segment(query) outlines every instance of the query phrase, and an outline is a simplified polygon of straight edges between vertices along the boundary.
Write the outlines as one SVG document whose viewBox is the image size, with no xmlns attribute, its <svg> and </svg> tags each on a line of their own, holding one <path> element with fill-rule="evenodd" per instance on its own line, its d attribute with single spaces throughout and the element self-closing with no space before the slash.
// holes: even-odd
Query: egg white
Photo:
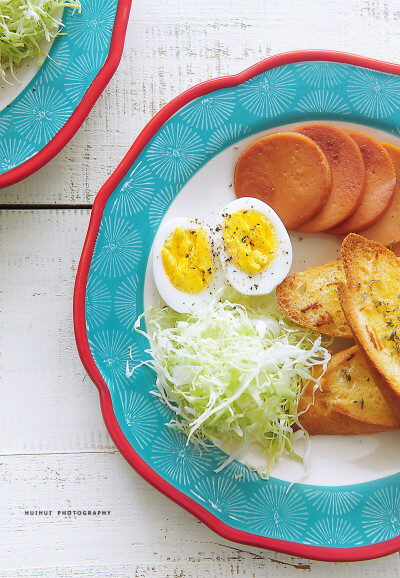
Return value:
<svg viewBox="0 0 400 578">
<path fill-rule="evenodd" d="M 202 228 L 208 236 L 212 252 L 213 254 L 213 236 L 209 227 L 196 219 L 184 217 L 178 217 L 163 222 L 160 226 L 155 237 L 153 245 L 153 259 L 152 264 L 154 281 L 161 298 L 173 309 L 179 313 L 189 313 L 198 312 L 208 306 L 212 301 L 219 288 L 223 286 L 223 276 L 220 264 L 218 258 L 213 258 L 213 276 L 208 286 L 198 293 L 189 293 L 183 292 L 175 288 L 170 281 L 164 269 L 161 252 L 167 239 L 174 231 L 177 227 L 181 227 L 185 229 L 195 229 Z"/>
<path fill-rule="evenodd" d="M 247 197 L 242 197 L 235 200 L 226 205 L 219 215 L 215 236 L 215 242 L 223 270 L 229 283 L 239 292 L 246 295 L 264 295 L 272 292 L 276 287 L 288 274 L 292 261 L 292 245 L 287 230 L 276 213 L 270 206 L 258 199 Z M 259 212 L 269 219 L 275 231 L 277 240 L 277 253 L 273 262 L 257 274 L 250 275 L 235 265 L 229 258 L 223 238 L 223 226 L 226 215 L 238 211 L 252 209 Z"/>
</svg>

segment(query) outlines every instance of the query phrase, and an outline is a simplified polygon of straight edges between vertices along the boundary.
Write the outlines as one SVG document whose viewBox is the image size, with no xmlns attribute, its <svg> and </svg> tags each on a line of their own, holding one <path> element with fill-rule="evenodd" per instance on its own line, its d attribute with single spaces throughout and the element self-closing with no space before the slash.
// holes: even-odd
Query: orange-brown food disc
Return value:
<svg viewBox="0 0 400 578">
<path fill-rule="evenodd" d="M 274 209 L 288 229 L 296 228 L 310 219 L 320 210 L 326 201 L 331 187 L 331 176 L 328 161 L 319 146 L 306 136 L 293 133 L 278 133 L 264 137 L 251 144 L 240 156 L 236 165 L 234 181 L 235 185 L 235 192 L 237 197 L 255 197 L 265 202 Z"/>
<path fill-rule="evenodd" d="M 375 224 L 368 228 L 361 231 L 359 234 L 365 237 L 378 242 L 386 246 L 390 246 L 394 244 L 400 244 L 400 148 L 394 145 L 386 143 L 381 143 L 389 154 L 394 164 L 396 175 L 396 183 L 395 192 L 390 207 L 386 212 Z"/>
<path fill-rule="evenodd" d="M 317 124 L 303 126 L 295 129 L 296 133 L 302 134 L 312 139 L 321 149 L 329 162 L 332 178 L 332 187 L 326 202 L 318 213 L 314 217 L 297 229 L 303 232 L 320 232 L 334 227 L 348 218 L 357 208 L 361 202 L 365 181 L 365 171 L 363 159 L 359 148 L 353 139 L 342 130 L 329 125 Z"/>
<path fill-rule="evenodd" d="M 366 175 L 366 179 L 364 193 L 359 206 L 353 214 L 345 221 L 333 229 L 329 230 L 330 233 L 339 234 L 347 234 L 351 232 L 357 232 L 369 227 L 378 221 L 389 207 L 394 193 L 396 182 L 396 176 L 393 161 L 383 146 L 373 138 L 361 132 L 350 130 L 345 130 L 355 141 L 359 147 L 364 161 Z"/>
</svg>

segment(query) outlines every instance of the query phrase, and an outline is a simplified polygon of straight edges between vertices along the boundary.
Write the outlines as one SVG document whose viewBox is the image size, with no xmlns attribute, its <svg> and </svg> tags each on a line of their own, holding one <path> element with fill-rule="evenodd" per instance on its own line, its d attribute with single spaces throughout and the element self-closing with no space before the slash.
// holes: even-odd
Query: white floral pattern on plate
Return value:
<svg viewBox="0 0 400 578">
<path fill-rule="evenodd" d="M 152 202 L 149 212 L 149 221 L 152 228 L 155 229 L 158 227 L 168 207 L 177 194 L 178 190 L 176 186 L 168 186 L 161 190 L 160 193 L 155 196 Z"/>
<path fill-rule="evenodd" d="M 359 531 L 348 521 L 342 518 L 336 518 L 334 517 L 321 520 L 309 529 L 305 541 L 307 543 L 316 545 L 321 543 L 321 541 L 325 544 L 338 547 L 343 546 L 351 547 L 352 546 L 358 546 L 362 544 L 362 537 Z"/>
<path fill-rule="evenodd" d="M 233 95 L 208 95 L 191 103 L 182 111 L 182 118 L 192 126 L 204 130 L 214 129 L 226 123 L 232 114 L 236 104 Z"/>
<path fill-rule="evenodd" d="M 129 329 L 132 329 L 137 317 L 137 299 L 138 279 L 137 275 L 133 275 L 121 284 L 121 285 L 117 290 L 115 296 L 115 303 L 114 305 L 117 318 L 120 320 L 121 324 L 125 326 Z"/>
<path fill-rule="evenodd" d="M 15 105 L 13 116 L 15 129 L 24 137 L 38 143 L 44 141 L 48 141 L 59 131 L 71 114 L 72 110 L 68 100 L 62 93 L 51 87 L 38 86 L 36 90 L 26 94 L 24 98 Z"/>
<path fill-rule="evenodd" d="M 270 482 L 263 487 L 253 496 L 249 499 L 246 511 L 246 517 L 252 524 L 256 530 L 275 538 L 282 538 L 292 540 L 298 540 L 303 534 L 307 525 L 308 519 L 308 511 L 304 501 L 296 491 L 292 491 L 283 485 L 278 485 L 274 482 Z"/>
<path fill-rule="evenodd" d="M 127 360 L 131 368 L 146 358 L 147 339 L 133 331 L 133 318 L 143 312 L 144 279 L 154 234 L 169 207 L 182 188 L 196 172 L 218 153 L 245 137 L 288 123 L 300 123 L 311 119 L 368 123 L 369 115 L 392 110 L 390 121 L 382 119 L 379 126 L 394 133 L 400 125 L 400 105 L 395 105 L 391 99 L 400 85 L 400 79 L 391 76 L 354 66 L 323 62 L 303 62 L 272 69 L 236 86 L 213 92 L 210 98 L 203 96 L 175 113 L 156 133 L 111 195 L 104 210 L 88 277 L 86 315 L 89 341 L 93 357 L 111 392 L 114 412 L 125 435 L 133 448 L 154 471 L 225 523 L 252 534 L 324 547 L 354 547 L 384 541 L 400 534 L 399 475 L 352 486 L 313 486 L 293 484 L 274 478 L 265 481 L 235 461 L 216 474 L 226 455 L 216 447 L 200 452 L 180 433 L 168 427 L 172 412 L 151 393 L 155 388 L 155 376 L 148 367 L 139 367 L 128 380 L 125 373 Z M 353 87 L 371 86 L 371 76 L 386 89 L 376 93 L 379 104 L 355 105 Z M 140 438 L 140 427 L 148 432 L 148 417 L 151 413 L 155 438 Z M 103 283 L 108 288 L 107 297 L 102 292 Z M 221 103 L 227 108 L 221 114 Z M 224 122 L 217 123 L 222 114 Z"/>
<path fill-rule="evenodd" d="M 90 2 L 82 3 L 83 9 L 80 18 L 72 18 L 68 28 L 68 33 L 71 40 L 76 46 L 89 52 L 94 56 L 105 49 L 109 42 L 114 21 L 115 15 L 115 3 L 108 0 L 91 0 Z"/>
<path fill-rule="evenodd" d="M 112 277 L 118 277 L 130 271 L 131 267 L 138 263 L 141 256 L 141 241 L 140 236 L 137 230 L 133 228 L 127 220 L 122 218 L 110 218 L 103 221 L 101 228 L 102 229 L 98 244 L 96 246 L 93 258 L 93 268 L 101 275 Z"/>
<path fill-rule="evenodd" d="M 132 434 L 141 449 L 148 445 L 154 440 L 156 433 L 154 429 L 154 423 L 157 417 L 153 404 L 146 398 L 137 392 L 133 392 L 128 390 L 124 390 L 120 392 L 121 397 L 121 401 L 127 425 L 130 427 Z"/>
<path fill-rule="evenodd" d="M 207 503 L 213 511 L 226 515 L 234 519 L 239 519 L 243 518 L 246 504 L 246 499 L 242 489 L 236 484 L 234 480 L 230 480 L 222 476 L 215 475 L 206 478 L 197 483 L 194 489 L 190 490 L 192 494 L 202 502 Z"/>
<path fill-rule="evenodd" d="M 22 164 L 44 148 L 67 122 L 78 105 L 91 83 L 102 67 L 108 56 L 118 0 L 81 0 L 82 10 L 80 14 L 69 9 L 64 9 L 63 18 L 65 33 L 56 38 L 50 50 L 50 57 L 46 59 L 27 86 L 7 107 L 0 111 L 0 136 L 6 132 L 9 144 L 0 148 L 0 174 Z M 10 142 L 14 153 L 10 159 Z"/>
<path fill-rule="evenodd" d="M 254 115 L 260 117 L 264 116 L 268 117 L 280 115 L 293 104 L 296 93 L 296 79 L 289 66 L 273 69 L 246 82 L 238 88 L 238 98 L 244 108 L 251 112 Z"/>
<path fill-rule="evenodd" d="M 374 542 L 379 542 L 393 538 L 399 535 L 400 531 L 400 488 L 391 486 L 376 491 L 366 503 L 362 513 L 362 525 L 365 532 Z"/>
<path fill-rule="evenodd" d="M 303 112 L 307 112 L 320 113 L 324 112 L 344 114 L 349 114 L 350 111 L 348 106 L 340 96 L 334 94 L 327 90 L 322 90 L 311 92 L 301 99 L 296 105 L 296 110 Z"/>
<path fill-rule="evenodd" d="M 104 324 L 111 311 L 112 303 L 111 293 L 103 279 L 95 277 L 90 277 L 87 286 L 85 302 L 86 312 L 86 318 L 88 327 L 92 328 Z"/>
<path fill-rule="evenodd" d="M 165 181 L 179 182 L 190 177 L 199 166 L 204 159 L 204 155 L 203 151 L 204 147 L 202 140 L 196 132 L 190 128 L 180 124 L 175 125 L 168 125 L 159 132 L 150 146 L 147 153 L 147 159 L 150 165 L 157 175 Z"/>
<path fill-rule="evenodd" d="M 9 170 L 19 165 L 27 156 L 31 156 L 34 154 L 35 150 L 34 144 L 27 140 L 22 143 L 20 139 L 14 138 L 3 138 L 0 143 L 0 170 L 5 171 Z"/>
<path fill-rule="evenodd" d="M 154 443 L 152 449 L 152 454 L 154 461 L 166 475 L 173 480 L 185 485 L 189 485 L 205 474 L 210 464 L 210 460 L 206 451 L 197 449 L 192 443 L 188 443 L 185 435 L 168 428 L 166 431 L 162 433 Z"/>
<path fill-rule="evenodd" d="M 114 388 L 118 390 L 126 378 L 126 370 L 127 354 L 132 346 L 129 337 L 125 334 L 116 330 L 102 330 L 93 337 L 89 342 L 95 360 L 101 367 L 101 373 L 104 380 Z"/>
<path fill-rule="evenodd" d="M 211 136 L 207 144 L 207 152 L 210 153 L 217 152 L 229 144 L 234 143 L 243 138 L 244 138 L 249 131 L 249 127 L 234 123 L 223 126 L 215 130 Z"/>
<path fill-rule="evenodd" d="M 301 63 L 297 65 L 300 77 L 308 84 L 314 87 L 319 87 L 323 89 L 332 87 L 339 84 L 346 75 L 345 69 L 341 66 L 334 63 L 322 62 L 306 64 Z"/>
<path fill-rule="evenodd" d="M 396 79 L 384 74 L 378 74 L 371 71 L 364 71 L 355 71 L 348 83 L 348 93 L 349 99 L 354 108 L 367 116 L 371 118 L 384 118 L 392 115 L 394 111 L 399 110 L 400 96 L 400 87 Z"/>
<path fill-rule="evenodd" d="M 356 507 L 361 502 L 362 495 L 353 491 L 345 491 L 341 490 L 337 491 L 331 490 L 306 489 L 304 492 L 307 497 L 317 509 L 329 515 L 343 515 Z"/>
<path fill-rule="evenodd" d="M 121 195 L 114 201 L 113 209 L 125 216 L 132 214 L 139 213 L 145 206 L 149 204 L 155 193 L 154 184 L 154 180 L 149 169 L 139 162 L 129 174 L 128 178 L 121 189 Z"/>
</svg>

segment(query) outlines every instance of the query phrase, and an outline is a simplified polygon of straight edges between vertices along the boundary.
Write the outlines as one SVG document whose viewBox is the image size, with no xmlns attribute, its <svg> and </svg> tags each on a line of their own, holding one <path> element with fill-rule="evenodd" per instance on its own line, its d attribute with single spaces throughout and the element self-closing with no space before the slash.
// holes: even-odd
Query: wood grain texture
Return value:
<svg viewBox="0 0 400 578">
<path fill-rule="evenodd" d="M 345 578 L 391 578 L 400 576 L 400 562 L 397 554 L 380 560 L 353 564 L 323 564 L 234 544 L 220 538 L 194 518 L 149 486 L 131 469 L 116 450 L 103 425 L 96 390 L 84 372 L 76 351 L 72 322 L 72 294 L 76 270 L 89 219 L 90 210 L 73 210 L 73 204 L 90 205 L 102 184 L 113 171 L 143 127 L 160 108 L 184 90 L 201 81 L 221 75 L 236 73 L 265 57 L 283 51 L 306 48 L 342 50 L 391 61 L 398 59 L 400 8 L 399 0 L 326 0 L 322 2 L 290 0 L 275 2 L 232 0 L 160 0 L 154 3 L 138 0 L 133 3 L 125 50 L 119 69 L 78 133 L 53 162 L 25 181 L 0 192 L 0 204 L 40 204 L 71 205 L 71 210 L 11 211 L 0 212 L 0 312 L 0 383 L 2 401 L 0 415 L 0 574 L 1 578 L 103 577 L 257 577 L 336 576 L 338 571 Z M 104 509 L 112 514 L 98 517 L 57 515 L 53 517 L 25 516 L 25 510 Z"/>
<path fill-rule="evenodd" d="M 314 572 L 316 576 L 333 576 L 338 566 L 312 562 L 231 543 L 220 538 L 190 515 L 153 489 L 132 470 L 116 450 L 106 431 L 100 414 L 97 392 L 82 368 L 75 347 L 72 324 L 72 293 L 77 264 L 89 217 L 89 210 L 11 211 L 0 212 L 0 252 L 2 279 L 0 302 L 3 322 L 0 326 L 0 381 L 3 394 L 0 427 L 0 540 L 1 545 L 0 577 L 22 576 L 146 576 L 197 577 L 260 576 L 289 577 Z M 400 568 L 398 555 L 380 561 L 339 566 L 344 577 L 393 577 Z M 92 510 L 111 511 L 107 516 L 57 515 L 58 510 Z M 26 511 L 54 511 L 51 516 L 24 515 Z"/>
<path fill-rule="evenodd" d="M 275 2 L 232 0 L 191 0 L 187 2 L 161 0 L 153 4 L 139 0 L 133 4 L 122 61 L 117 72 L 78 133 L 55 159 L 35 175 L 16 185 L 1 191 L 1 203 L 71 203 L 92 202 L 99 189 L 121 160 L 143 127 L 159 109 L 184 90 L 204 80 L 219 76 L 236 73 L 268 56 L 290 50 L 313 48 L 345 51 L 390 61 L 398 60 L 400 8 L 398 0 L 325 0 L 321 2 L 290 0 Z"/>
<path fill-rule="evenodd" d="M 72 300 L 75 275 L 91 211 L 80 211 L 4 211 L 0 213 L 0 260 L 1 280 L 0 306 L 2 313 L 0 328 L 0 376 L 3 392 L 0 416 L 0 445 L 2 454 L 113 450 L 113 445 L 101 420 L 97 391 L 83 369 L 76 351 L 72 318 Z"/>
<path fill-rule="evenodd" d="M 317 578 L 337 575 L 338 565 L 313 562 L 229 542 L 219 537 L 185 511 L 160 494 L 137 475 L 118 453 L 101 454 L 86 454 L 77 455 L 29 456 L 10 456 L 2 458 L 2 496 L 8 496 L 1 508 L 0 542 L 2 546 L 1 576 L 83 576 L 89 567 L 88 576 L 165 576 L 188 578 L 193 576 L 214 578 L 236 576 L 252 577 L 257 576 L 279 578 L 314 574 Z M 399 567 L 398 555 L 394 555 L 379 561 L 340 565 L 340 573 L 343 578 L 358 578 L 395 577 Z M 92 510 L 110 512 L 106 515 L 95 516 L 66 514 L 69 510 L 74 511 Z M 52 510 L 52 516 L 26 516 L 25 511 Z"/>
</svg>

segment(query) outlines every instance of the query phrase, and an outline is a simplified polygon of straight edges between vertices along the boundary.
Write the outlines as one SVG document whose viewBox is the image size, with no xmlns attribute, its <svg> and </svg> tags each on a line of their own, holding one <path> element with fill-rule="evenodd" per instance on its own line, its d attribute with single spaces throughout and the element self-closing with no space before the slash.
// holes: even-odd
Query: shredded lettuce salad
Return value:
<svg viewBox="0 0 400 578">
<path fill-rule="evenodd" d="M 320 378 L 313 377 L 313 369 L 322 364 L 324 371 L 330 358 L 319 333 L 299 326 L 283 316 L 277 306 L 275 297 L 227 299 L 218 295 L 211 307 L 197 314 L 178 314 L 168 307 L 151 311 L 147 323 L 150 335 L 140 328 L 144 313 L 136 322 L 135 329 L 150 339 L 152 348 L 147 351 L 152 357 L 143 363 L 153 368 L 157 375 L 155 395 L 174 412 L 175 416 L 168 425 L 184 433 L 189 440 L 204 446 L 210 441 L 219 446 L 223 443 L 239 442 L 240 449 L 230 456 L 220 469 L 236 458 L 240 459 L 254 441 L 259 443 L 267 460 L 267 476 L 285 453 L 299 460 L 303 459 L 292 448 L 293 440 L 305 433 L 298 421 L 298 401 L 302 391 L 311 381 L 318 387 Z M 127 363 L 127 375 L 131 376 L 136 367 L 130 371 Z"/>
<path fill-rule="evenodd" d="M 0 74 L 5 80 L 5 72 L 9 68 L 14 77 L 14 65 L 20 65 L 25 58 L 38 56 L 38 66 L 41 62 L 41 57 L 47 54 L 40 48 L 39 44 L 44 37 L 48 42 L 59 33 L 63 26 L 62 22 L 54 17 L 54 13 L 61 8 L 70 7 L 81 11 L 81 5 L 79 0 L 0 0 Z"/>
</svg>

